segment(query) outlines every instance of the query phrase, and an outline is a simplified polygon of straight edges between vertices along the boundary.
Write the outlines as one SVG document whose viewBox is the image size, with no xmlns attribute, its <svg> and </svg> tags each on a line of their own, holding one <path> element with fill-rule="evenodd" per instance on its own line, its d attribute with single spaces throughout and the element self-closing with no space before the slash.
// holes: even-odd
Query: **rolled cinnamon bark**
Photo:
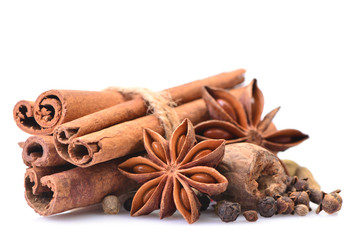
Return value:
<svg viewBox="0 0 360 240">
<path fill-rule="evenodd" d="M 234 143 L 226 146 L 224 158 L 221 163 L 217 166 L 217 170 L 228 179 L 229 184 L 226 191 L 216 196 L 211 196 L 215 201 L 226 200 L 240 203 L 243 210 L 257 210 L 257 205 L 258 201 L 266 196 L 272 196 L 284 193 L 287 187 L 288 177 L 282 164 L 278 157 L 264 148 L 250 143 Z"/>
<path fill-rule="evenodd" d="M 34 195 L 40 195 L 41 193 L 46 194 L 50 193 L 51 191 L 48 187 L 44 186 L 40 183 L 40 179 L 44 176 L 49 175 L 63 171 L 68 170 L 74 167 L 73 165 L 67 165 L 69 166 L 53 167 L 31 167 L 26 169 L 25 178 L 25 188 L 29 191 Z"/>
<path fill-rule="evenodd" d="M 137 98 L 94 113 L 74 120 L 61 125 L 55 129 L 54 134 L 56 147 L 59 153 L 63 158 L 68 159 L 68 144 L 75 138 L 94 132 L 99 131 L 110 126 L 146 115 L 148 107 L 142 98 Z M 182 85 L 165 90 L 160 93 L 168 93 L 173 100 L 179 104 L 185 103 L 201 97 L 201 88 L 206 85 L 209 86 L 223 88 L 230 88 L 244 81 L 245 69 L 239 69 L 234 71 L 222 73 L 205 79 L 195 81 Z"/>
<path fill-rule="evenodd" d="M 89 91 L 67 90 L 50 90 L 39 95 L 35 102 L 23 100 L 19 101 L 14 107 L 13 114 L 14 119 L 18 127 L 25 132 L 34 135 L 49 135 L 53 133 L 54 128 L 60 124 L 64 123 L 83 116 L 115 105 L 125 101 L 124 97 L 119 93 L 115 91 Z"/>
<path fill-rule="evenodd" d="M 24 162 L 26 166 L 47 167 L 58 166 L 70 164 L 58 155 L 54 144 L 54 140 L 52 136 L 44 136 L 40 135 L 34 136 L 30 136 L 22 145 L 23 150 L 22 153 L 22 157 Z"/>
<path fill-rule="evenodd" d="M 137 183 L 120 174 L 116 167 L 122 160 L 119 159 L 110 161 L 106 163 L 87 168 L 80 168 L 76 167 L 72 169 L 55 173 L 50 175 L 35 172 L 30 168 L 25 175 L 25 197 L 28 205 L 41 215 L 46 216 L 64 212 L 76 208 L 89 206 L 101 202 L 104 197 L 110 194 L 119 195 L 128 191 L 132 191 L 137 188 Z M 40 178 L 41 187 L 39 187 L 39 180 Z"/>
<path fill-rule="evenodd" d="M 163 136 L 165 132 L 158 118 L 153 115 L 148 115 L 137 119 L 118 124 L 108 128 L 73 139 L 67 148 L 63 149 L 56 149 L 64 152 L 61 153 L 67 157 L 64 159 L 75 165 L 82 167 L 86 167 L 103 162 L 105 162 L 111 159 L 123 156 L 145 150 L 144 149 L 142 137 L 144 128 L 149 128 L 157 132 Z M 199 99 L 175 108 L 175 112 L 176 112 L 180 121 L 186 118 L 190 119 L 194 125 L 209 118 L 205 102 L 201 99 Z M 229 91 L 237 97 L 243 92 L 243 88 L 239 88 Z"/>
</svg>

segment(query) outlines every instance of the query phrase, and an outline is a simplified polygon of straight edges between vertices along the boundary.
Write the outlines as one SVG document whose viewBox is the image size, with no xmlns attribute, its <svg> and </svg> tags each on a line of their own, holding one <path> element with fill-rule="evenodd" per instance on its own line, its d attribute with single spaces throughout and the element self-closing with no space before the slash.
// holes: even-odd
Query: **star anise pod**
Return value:
<svg viewBox="0 0 360 240">
<path fill-rule="evenodd" d="M 177 209 L 181 214 L 189 223 L 195 222 L 199 217 L 200 203 L 192 188 L 209 195 L 218 194 L 225 191 L 228 183 L 227 179 L 214 169 L 223 158 L 225 149 L 225 140 L 207 140 L 200 143 L 196 144 L 195 134 L 193 126 L 189 119 L 185 119 L 174 131 L 171 136 L 168 142 L 159 134 L 149 129 L 144 129 L 143 138 L 145 148 L 148 154 L 148 158 L 140 157 L 131 158 L 119 165 L 120 172 L 132 179 L 143 184 L 136 193 L 133 199 L 130 215 L 135 216 L 148 214 L 157 209 L 160 209 L 160 218 L 171 216 Z"/>
<path fill-rule="evenodd" d="M 205 121 L 195 126 L 196 135 L 199 140 L 212 139 L 225 139 L 226 143 L 245 142 L 253 143 L 266 148 L 274 153 L 280 151 L 284 151 L 289 148 L 297 145 L 309 137 L 298 130 L 292 129 L 276 130 L 272 121 L 279 109 L 279 107 L 273 110 L 269 113 L 261 120 L 264 104 L 264 97 L 261 91 L 257 86 L 257 82 L 255 78 L 248 86 L 244 87 L 244 91 L 240 98 L 238 99 L 226 90 L 214 88 L 205 87 L 203 91 L 203 98 L 206 102 L 209 114 L 213 120 Z"/>
</svg>

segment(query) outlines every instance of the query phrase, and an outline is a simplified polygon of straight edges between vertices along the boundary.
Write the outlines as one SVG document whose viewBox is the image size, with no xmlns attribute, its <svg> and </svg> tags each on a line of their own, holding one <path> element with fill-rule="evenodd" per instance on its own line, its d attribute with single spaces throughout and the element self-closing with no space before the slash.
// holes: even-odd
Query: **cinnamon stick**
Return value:
<svg viewBox="0 0 360 240">
<path fill-rule="evenodd" d="M 29 169 L 25 175 L 25 197 L 28 205 L 41 215 L 46 216 L 64 212 L 76 208 L 89 206 L 101 202 L 104 197 L 110 194 L 118 195 L 133 190 L 137 187 L 137 183 L 120 174 L 117 168 L 118 164 L 123 160 L 118 159 L 87 168 L 82 168 L 76 167 L 72 169 L 48 175 L 46 173 L 34 171 L 34 169 Z M 39 180 L 41 184 L 39 188 Z"/>
<path fill-rule="evenodd" d="M 56 128 L 54 132 L 55 143 L 58 151 L 61 156 L 66 159 L 69 159 L 68 152 L 68 144 L 75 138 L 94 132 L 98 131 L 110 126 L 146 115 L 148 107 L 142 98 L 136 98 L 114 106 L 85 116 L 63 124 Z M 165 90 L 159 93 L 166 93 L 170 95 L 173 100 L 179 104 L 182 104 L 196 99 L 201 97 L 201 89 L 204 85 L 222 88 L 230 88 L 244 81 L 245 69 L 239 69 L 234 71 L 222 73 L 214 76 L 192 82 Z"/>
<path fill-rule="evenodd" d="M 18 127 L 25 132 L 34 135 L 48 135 L 52 134 L 55 127 L 61 124 L 83 116 L 103 109 L 120 103 L 125 101 L 124 97 L 119 93 L 115 91 L 90 91 L 68 90 L 49 90 L 39 95 L 35 102 L 23 100 L 19 101 L 14 107 L 13 114 L 14 119 Z"/>
<path fill-rule="evenodd" d="M 24 162 L 26 166 L 47 167 L 58 166 L 70 164 L 58 155 L 54 144 L 54 140 L 52 136 L 40 135 L 34 136 L 30 136 L 22 145 L 23 150 L 22 153 L 22 157 Z"/>
<path fill-rule="evenodd" d="M 26 169 L 25 176 L 25 188 L 29 191 L 34 195 L 47 194 L 51 192 L 51 191 L 48 187 L 44 186 L 40 183 L 40 179 L 44 176 L 49 175 L 63 171 L 73 168 L 73 165 L 66 165 L 68 166 L 54 167 L 30 167 Z"/>
<path fill-rule="evenodd" d="M 144 149 L 142 138 L 144 128 L 149 128 L 157 132 L 163 136 L 165 132 L 158 118 L 153 115 L 149 115 L 137 119 L 118 124 L 108 128 L 76 138 L 74 138 L 68 146 L 68 148 L 62 149 L 57 148 L 57 150 L 63 151 L 62 154 L 68 156 L 64 159 L 75 165 L 82 167 L 87 167 L 119 157 L 145 150 Z M 175 108 L 177 114 L 180 121 L 186 118 L 188 118 L 194 125 L 209 118 L 205 102 L 201 99 L 200 99 L 182 105 Z M 238 88 L 229 91 L 237 97 L 238 97 L 244 92 L 243 88 Z"/>
</svg>

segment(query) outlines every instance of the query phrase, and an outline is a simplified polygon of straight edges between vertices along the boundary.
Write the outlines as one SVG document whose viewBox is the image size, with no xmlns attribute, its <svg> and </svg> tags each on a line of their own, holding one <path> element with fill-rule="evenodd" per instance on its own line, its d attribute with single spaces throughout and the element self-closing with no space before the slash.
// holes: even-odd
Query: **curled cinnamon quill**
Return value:
<svg viewBox="0 0 360 240">
<path fill-rule="evenodd" d="M 18 127 L 22 130 L 30 134 L 39 135 L 51 135 L 56 127 L 61 124 L 75 119 L 100 110 L 120 103 L 125 101 L 124 97 L 119 93 L 115 91 L 90 91 L 68 90 L 49 90 L 39 95 L 35 102 L 22 100 L 15 104 L 13 111 L 13 117 Z"/>
</svg>

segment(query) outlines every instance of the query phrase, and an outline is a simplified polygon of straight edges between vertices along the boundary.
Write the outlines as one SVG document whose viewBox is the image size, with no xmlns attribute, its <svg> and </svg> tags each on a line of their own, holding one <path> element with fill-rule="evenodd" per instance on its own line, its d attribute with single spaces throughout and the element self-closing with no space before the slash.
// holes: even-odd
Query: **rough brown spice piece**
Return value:
<svg viewBox="0 0 360 240">
<path fill-rule="evenodd" d="M 218 202 L 217 202 L 215 206 L 215 212 L 223 222 L 232 222 L 236 220 L 241 213 L 241 206 L 239 203 L 223 200 Z"/>
<path fill-rule="evenodd" d="M 118 196 L 113 195 L 109 195 L 105 197 L 102 202 L 102 207 L 105 214 L 118 214 L 120 210 L 120 201 Z"/>
<path fill-rule="evenodd" d="M 295 213 L 300 216 L 305 216 L 307 215 L 309 211 L 309 207 L 303 204 L 299 204 L 295 206 Z"/>
<path fill-rule="evenodd" d="M 269 196 L 260 200 L 258 204 L 258 211 L 261 216 L 266 217 L 272 217 L 277 211 L 277 206 L 276 201 L 273 197 L 269 197 Z"/>
<path fill-rule="evenodd" d="M 289 194 L 289 197 L 294 201 L 295 205 L 301 204 L 305 205 L 309 207 L 310 200 L 309 195 L 309 191 L 302 191 L 298 192 L 293 192 Z"/>
<path fill-rule="evenodd" d="M 294 201 L 290 198 L 285 196 L 279 196 L 281 197 L 277 197 L 276 201 L 277 207 L 277 214 L 288 214 L 293 213 L 295 204 L 294 205 Z"/>
<path fill-rule="evenodd" d="M 241 204 L 242 209 L 247 210 L 256 210 L 258 201 L 266 196 L 271 196 L 284 193 L 287 187 L 287 176 L 279 159 L 271 152 L 259 146 L 248 143 L 237 143 L 226 145 L 224 160 L 218 165 L 217 170 L 221 173 L 228 179 L 229 183 L 227 190 L 223 193 L 217 196 L 213 196 L 212 198 L 217 201 L 226 200 L 233 202 L 237 202 Z"/>
<path fill-rule="evenodd" d="M 326 193 L 324 193 L 323 198 L 316 211 L 316 213 L 318 213 L 323 210 L 327 213 L 330 214 L 332 214 L 340 210 L 341 209 L 343 200 L 339 194 L 342 191 L 340 190 L 336 190 L 328 194 Z"/>
<path fill-rule="evenodd" d="M 254 210 L 247 210 L 249 211 L 245 211 L 243 214 L 243 215 L 247 221 L 252 222 L 254 222 L 258 220 L 258 215 L 256 211 Z"/>
</svg>

